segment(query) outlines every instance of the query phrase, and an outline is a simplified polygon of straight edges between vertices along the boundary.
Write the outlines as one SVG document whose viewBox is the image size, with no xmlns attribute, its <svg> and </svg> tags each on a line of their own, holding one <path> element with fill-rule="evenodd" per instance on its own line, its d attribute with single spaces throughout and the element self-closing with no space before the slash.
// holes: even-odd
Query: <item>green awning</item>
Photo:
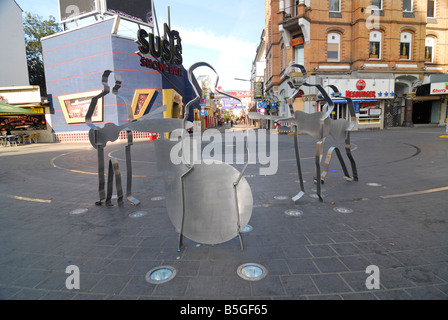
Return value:
<svg viewBox="0 0 448 320">
<path fill-rule="evenodd" d="M 20 114 L 33 114 L 37 112 L 30 110 L 23 108 L 18 107 L 11 105 L 8 104 L 1 101 L 0 102 L 0 115 L 1 113 Z"/>
</svg>

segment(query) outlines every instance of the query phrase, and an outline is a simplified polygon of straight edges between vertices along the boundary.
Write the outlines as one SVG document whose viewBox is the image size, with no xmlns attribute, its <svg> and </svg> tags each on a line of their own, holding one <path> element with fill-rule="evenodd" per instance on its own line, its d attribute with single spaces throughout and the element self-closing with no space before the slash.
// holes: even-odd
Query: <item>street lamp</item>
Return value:
<svg viewBox="0 0 448 320">
<path fill-rule="evenodd" d="M 240 81 L 244 81 L 251 82 L 251 80 L 244 79 L 238 78 L 233 78 L 236 80 Z"/>
</svg>

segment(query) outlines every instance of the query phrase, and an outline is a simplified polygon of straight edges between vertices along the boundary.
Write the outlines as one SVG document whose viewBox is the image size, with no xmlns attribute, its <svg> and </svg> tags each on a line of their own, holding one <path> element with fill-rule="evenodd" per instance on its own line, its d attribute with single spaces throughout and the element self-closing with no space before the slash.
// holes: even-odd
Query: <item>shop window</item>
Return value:
<svg viewBox="0 0 448 320">
<path fill-rule="evenodd" d="M 434 53 L 435 43 L 435 39 L 431 37 L 426 37 L 425 42 L 425 63 L 433 63 L 434 61 Z"/>
<path fill-rule="evenodd" d="M 436 18 L 436 0 L 428 0 L 427 3 L 427 17 L 430 18 Z"/>
<path fill-rule="evenodd" d="M 340 34 L 336 33 L 330 33 L 328 34 L 327 47 L 327 61 L 330 62 L 339 62 L 340 60 L 340 42 L 341 38 Z"/>
<path fill-rule="evenodd" d="M 349 116 L 347 105 L 346 103 L 335 103 L 335 106 L 331 115 L 331 118 L 334 120 L 340 119 L 349 120 Z"/>
<path fill-rule="evenodd" d="M 408 32 L 404 32 L 401 34 L 400 51 L 400 59 L 403 60 L 411 60 L 412 40 L 412 34 Z"/>
<path fill-rule="evenodd" d="M 332 12 L 341 12 L 341 4 L 340 0 L 329 0 L 329 11 Z"/>
<path fill-rule="evenodd" d="M 382 39 L 382 33 L 378 31 L 371 31 L 370 34 L 369 55 L 369 59 L 376 60 L 377 60 L 381 59 Z"/>
</svg>

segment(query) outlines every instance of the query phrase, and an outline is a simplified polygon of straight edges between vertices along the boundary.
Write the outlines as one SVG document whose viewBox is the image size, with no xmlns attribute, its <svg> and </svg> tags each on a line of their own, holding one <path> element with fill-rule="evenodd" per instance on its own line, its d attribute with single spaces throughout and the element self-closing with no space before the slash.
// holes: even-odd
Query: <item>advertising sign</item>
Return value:
<svg viewBox="0 0 448 320">
<path fill-rule="evenodd" d="M 257 82 L 255 83 L 254 94 L 254 98 L 259 100 L 263 99 L 264 87 L 264 83 L 262 82 Z"/>
<path fill-rule="evenodd" d="M 444 83 L 431 83 L 430 90 L 430 94 L 433 95 L 444 94 L 448 94 L 448 83 L 442 82 Z"/>
<path fill-rule="evenodd" d="M 153 0 L 135 0 L 131 1 L 115 0 L 103 0 L 103 3 L 105 3 L 104 11 L 113 14 L 117 14 L 121 16 L 135 21 L 139 23 L 154 27 L 153 16 Z"/>
<path fill-rule="evenodd" d="M 78 18 L 100 12 L 99 7 L 99 0 L 59 0 L 59 7 L 60 19 L 61 23 L 71 21 Z"/>
<path fill-rule="evenodd" d="M 85 123 L 85 117 L 89 108 L 92 98 L 96 96 L 102 92 L 100 89 L 99 91 L 95 91 L 76 94 L 72 94 L 63 96 L 59 96 L 59 100 L 64 116 L 66 120 L 67 124 L 80 123 Z M 92 117 L 92 121 L 99 122 L 103 120 L 103 100 L 102 98 L 98 100 L 96 108 Z"/>
</svg>

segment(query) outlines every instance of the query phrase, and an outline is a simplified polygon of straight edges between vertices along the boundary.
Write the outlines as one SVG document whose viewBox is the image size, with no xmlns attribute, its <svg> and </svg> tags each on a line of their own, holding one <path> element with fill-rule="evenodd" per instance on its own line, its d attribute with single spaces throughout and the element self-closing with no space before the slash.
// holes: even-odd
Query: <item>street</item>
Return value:
<svg viewBox="0 0 448 320">
<path fill-rule="evenodd" d="M 315 142 L 310 136 L 299 136 L 306 195 L 295 205 L 291 200 L 299 188 L 292 135 L 278 135 L 278 172 L 273 176 L 259 176 L 260 164 L 250 164 L 244 174 L 251 189 L 254 203 L 250 221 L 251 231 L 242 233 L 243 251 L 237 238 L 219 245 L 207 245 L 196 243 L 185 237 L 181 252 L 177 250 L 178 235 L 167 214 L 165 199 L 165 187 L 157 168 L 153 141 L 135 142 L 132 148 L 133 172 L 133 195 L 142 202 L 137 208 L 127 202 L 120 208 L 113 199 L 114 207 L 94 206 L 98 198 L 97 153 L 88 143 L 36 144 L 0 149 L 0 195 L 2 206 L 0 213 L 0 299 L 43 299 L 164 299 L 188 300 L 193 299 L 256 299 L 261 300 L 282 299 L 393 300 L 397 299 L 448 300 L 448 231 L 446 222 L 448 211 L 448 139 L 440 138 L 445 132 L 445 127 L 417 126 L 413 128 L 357 131 L 351 134 L 351 147 L 358 169 L 359 181 L 345 181 L 336 155 L 332 161 L 323 188 L 323 203 L 314 198 L 316 186 L 313 182 Z M 171 281 L 155 285 L 144 280 L 148 271 L 159 266 L 172 266 L 177 274 Z M 237 275 L 237 268 L 246 263 L 258 264 L 265 268 L 267 275 L 258 281 L 248 281 Z M 124 186 L 126 182 L 125 143 L 112 143 L 105 148 L 105 156 L 118 159 Z M 76 265 L 80 270 L 79 289 L 68 289 L 66 267 Z M 328 138 L 325 145 L 325 152 L 333 145 L 339 147 L 349 169 L 343 146 Z M 377 266 L 378 277 L 369 279 L 368 266 Z M 284 213 L 292 209 L 301 211 L 294 217 Z M 378 287 L 368 287 L 367 280 L 372 280 Z M 130 217 L 134 212 L 144 212 L 138 218 Z M 238 171 L 244 165 L 234 164 Z M 76 214 L 75 209 L 87 209 Z"/>
</svg>

